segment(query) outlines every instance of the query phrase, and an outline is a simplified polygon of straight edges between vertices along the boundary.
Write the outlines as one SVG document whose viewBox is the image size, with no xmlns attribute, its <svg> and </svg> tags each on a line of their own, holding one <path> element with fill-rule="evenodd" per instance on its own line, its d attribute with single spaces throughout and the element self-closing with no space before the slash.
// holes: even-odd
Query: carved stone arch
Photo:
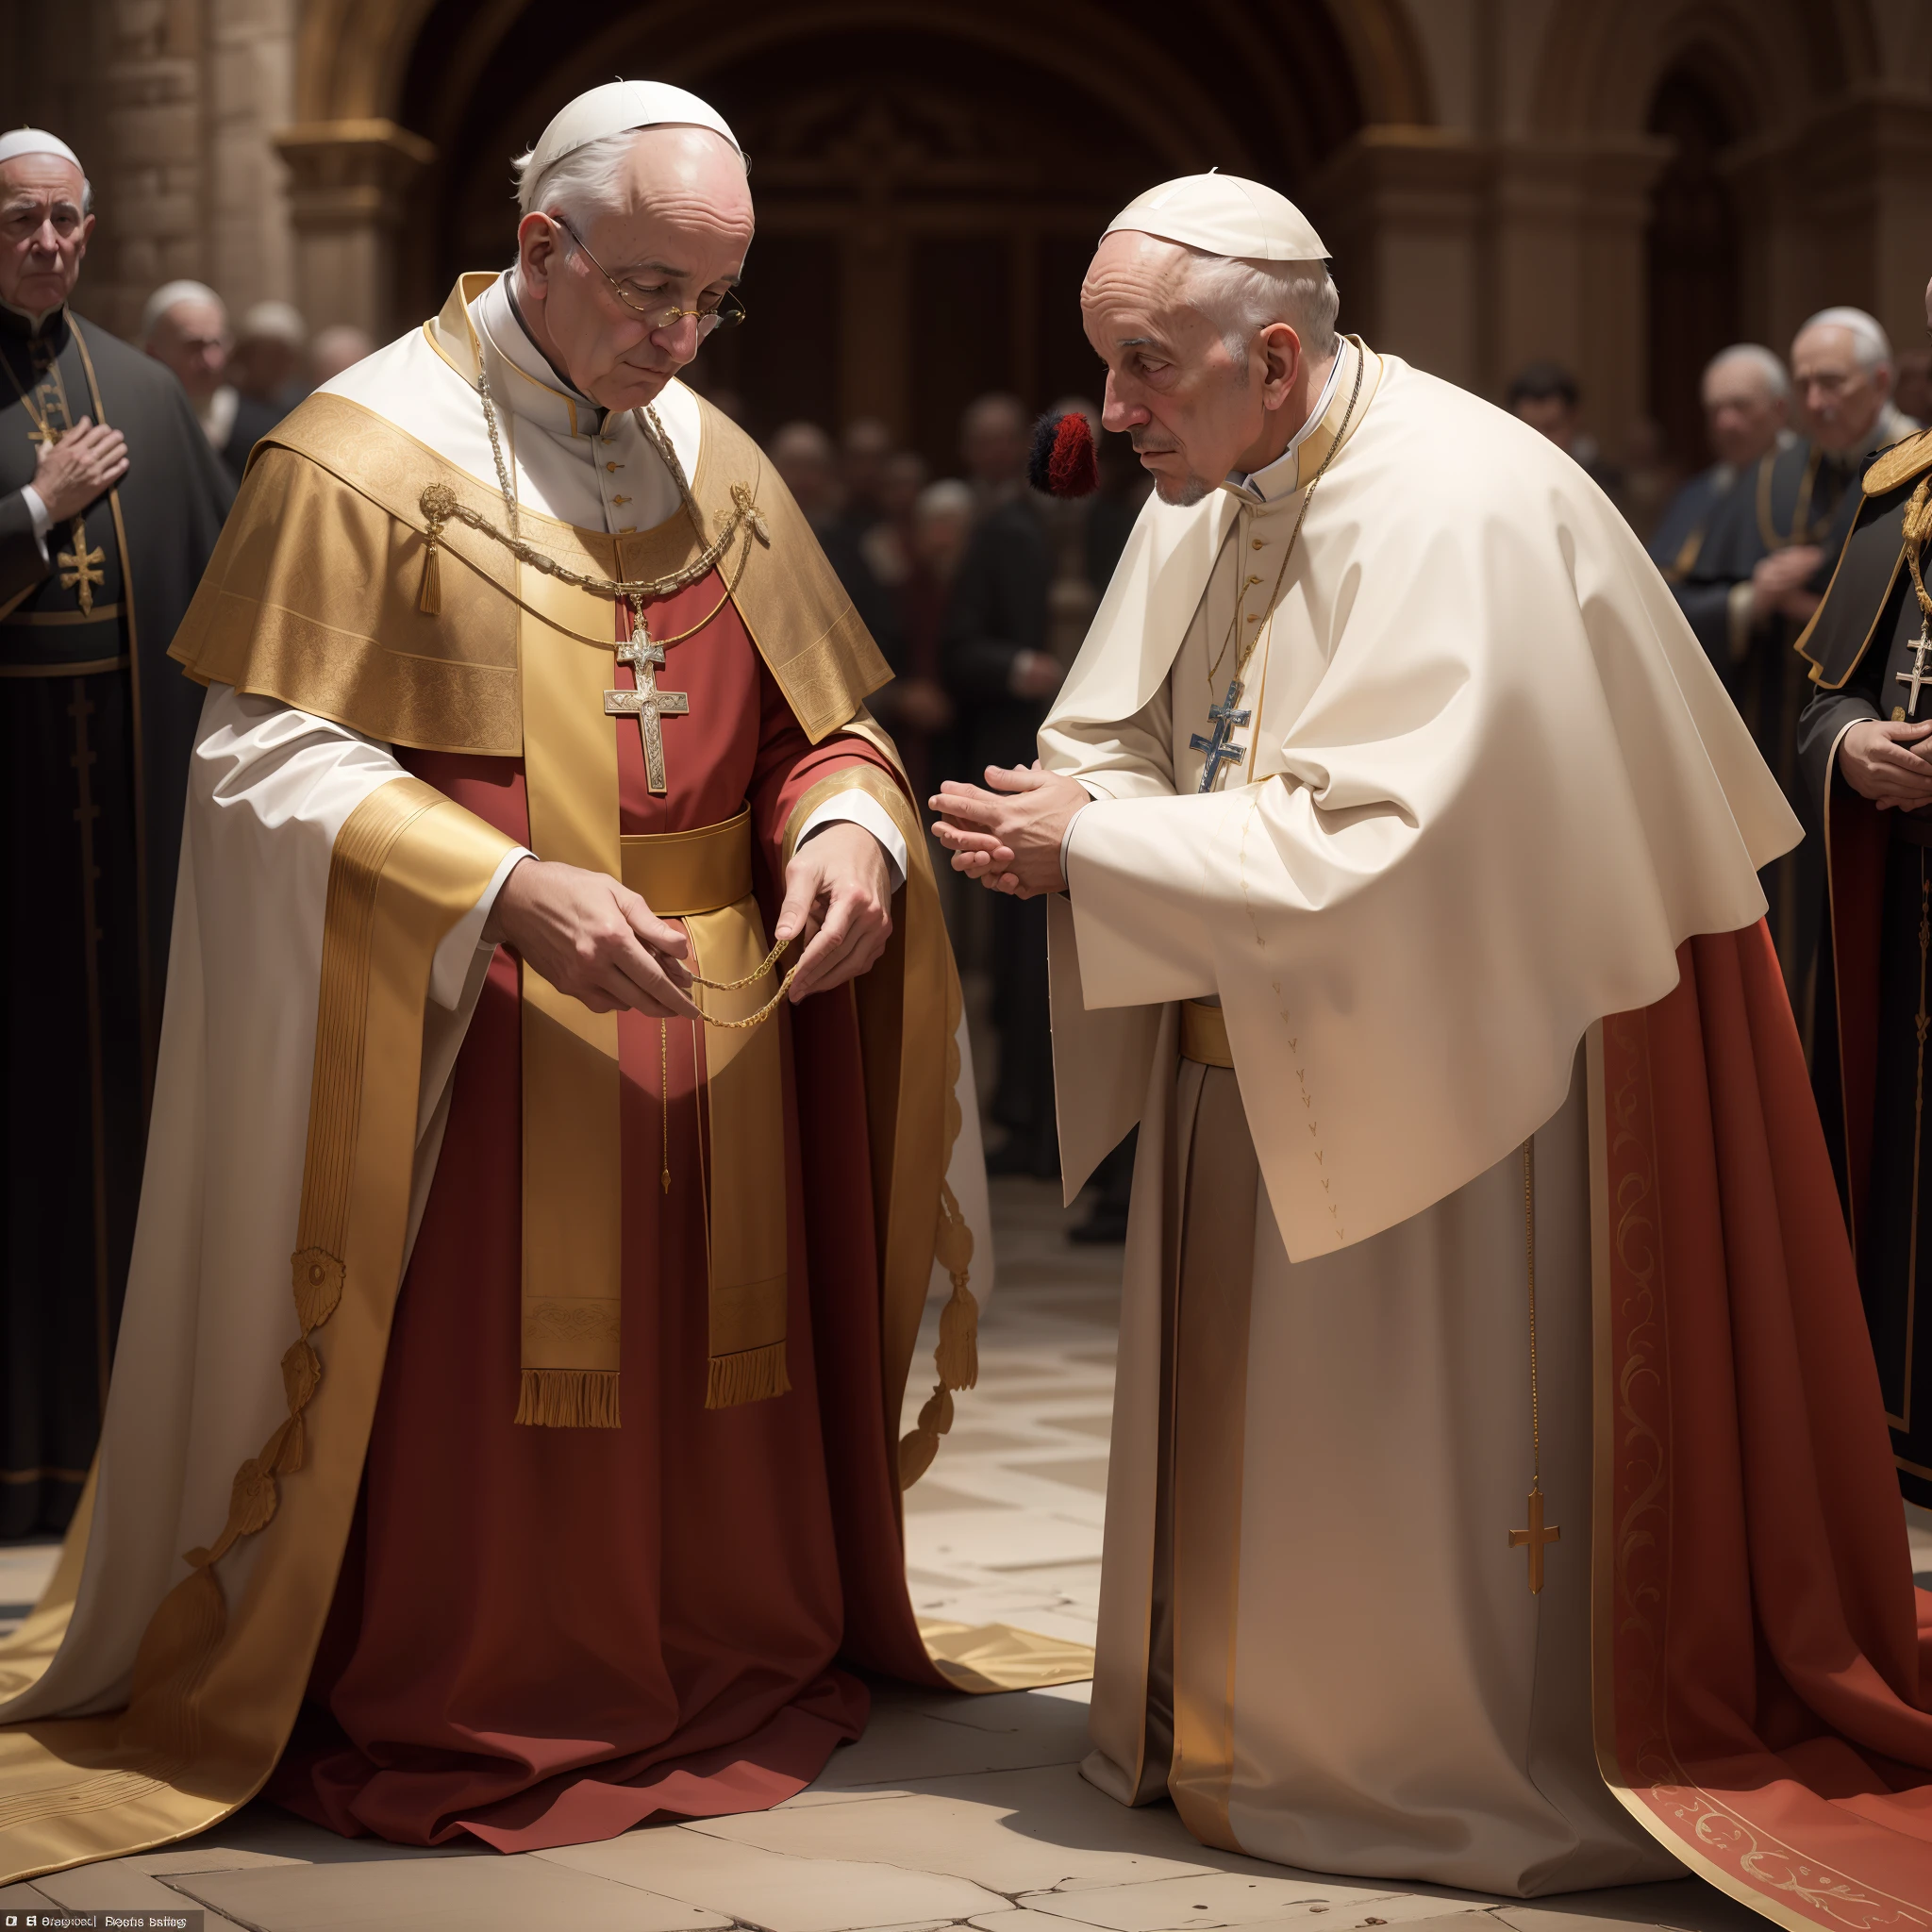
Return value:
<svg viewBox="0 0 1932 1932">
<path fill-rule="evenodd" d="M 1440 117 L 1428 66 L 1408 11 L 1396 0 L 1324 0 L 1349 56 L 1359 93 L 1365 123 L 1405 125 L 1434 125 Z"/>
<path fill-rule="evenodd" d="M 1530 125 L 1549 139 L 1641 134 L 1658 81 L 1673 68 L 1688 61 L 1697 64 L 1723 93 L 1740 126 L 1756 130 L 1796 120 L 1844 87 L 1859 50 L 1848 50 L 1835 18 L 1840 8 L 1809 6 L 1803 0 L 1573 0 L 1554 15 L 1529 97 Z"/>
</svg>

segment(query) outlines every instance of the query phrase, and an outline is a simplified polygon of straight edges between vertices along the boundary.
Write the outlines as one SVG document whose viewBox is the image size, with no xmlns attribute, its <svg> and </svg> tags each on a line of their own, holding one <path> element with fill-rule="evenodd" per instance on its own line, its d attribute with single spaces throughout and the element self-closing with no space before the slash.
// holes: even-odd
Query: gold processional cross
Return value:
<svg viewBox="0 0 1932 1932">
<path fill-rule="evenodd" d="M 639 723 L 650 792 L 659 796 L 668 792 L 660 720 L 667 715 L 689 715 L 690 700 L 687 692 L 658 691 L 655 674 L 666 664 L 665 647 L 652 641 L 641 616 L 636 616 L 632 637 L 618 647 L 617 659 L 633 670 L 637 689 L 607 691 L 604 695 L 604 712 L 614 717 L 635 717 Z"/>
</svg>

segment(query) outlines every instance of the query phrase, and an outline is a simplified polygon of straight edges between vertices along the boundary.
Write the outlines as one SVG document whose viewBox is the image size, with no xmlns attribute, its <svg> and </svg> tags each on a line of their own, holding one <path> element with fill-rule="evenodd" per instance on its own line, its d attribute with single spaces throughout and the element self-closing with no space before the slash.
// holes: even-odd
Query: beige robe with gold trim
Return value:
<svg viewBox="0 0 1932 1932">
<path fill-rule="evenodd" d="M 1070 895 L 1051 906 L 1057 1074 L 1069 1189 L 1139 1119 L 1088 1776 L 1128 1803 L 1171 1790 L 1198 1837 L 1302 1867 L 1522 1894 L 1663 1876 L 1676 1868 L 1625 1816 L 1594 1770 L 1589 1703 L 1589 1228 L 1579 1042 L 1594 1020 L 1668 991 L 1681 937 L 1744 926 L 1763 909 L 1754 871 L 1791 838 L 1790 817 L 1659 578 L 1610 506 L 1568 458 L 1499 410 L 1350 344 L 1326 418 L 1275 473 L 1189 509 L 1149 505 L 1041 739 L 1042 759 L 1095 792 L 1069 838 Z M 1543 1489 L 1562 1533 L 1539 1598 L 1507 1532 L 1522 1527 L 1532 1465 L 1523 1141 L 1537 1137 Z M 1240 763 L 1205 797 L 1195 747 L 1257 614 Z M 1176 1000 L 1222 1001 L 1235 1071 L 1179 1061 Z M 1288 555 L 1307 483 L 1335 444 L 1355 396 L 1347 435 Z"/>
</svg>

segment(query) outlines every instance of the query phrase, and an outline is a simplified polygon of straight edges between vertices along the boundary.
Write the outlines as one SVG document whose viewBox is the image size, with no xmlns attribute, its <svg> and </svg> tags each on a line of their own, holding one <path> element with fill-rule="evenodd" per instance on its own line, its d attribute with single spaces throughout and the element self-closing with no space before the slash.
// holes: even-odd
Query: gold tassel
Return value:
<svg viewBox="0 0 1932 1932">
<path fill-rule="evenodd" d="M 784 1341 L 724 1357 L 712 1357 L 708 1363 L 707 1408 L 723 1408 L 777 1397 L 791 1391 Z"/>
<path fill-rule="evenodd" d="M 435 539 L 432 534 L 425 546 L 423 573 L 418 600 L 419 612 L 429 615 L 439 615 L 441 607 L 440 561 Z"/>
<path fill-rule="evenodd" d="M 935 1243 L 936 1259 L 948 1270 L 953 1292 L 941 1312 L 935 1363 L 939 1379 L 914 1427 L 899 1443 L 899 1476 L 902 1491 L 909 1488 L 929 1468 L 936 1456 L 940 1438 L 950 1431 L 954 1418 L 953 1391 L 975 1387 L 978 1370 L 976 1341 L 979 1307 L 968 1283 L 974 1239 L 948 1183 L 941 1181 L 940 1224 Z M 951 1120 L 957 1132 L 957 1107 Z"/>
<path fill-rule="evenodd" d="M 563 1428 L 619 1428 L 619 1377 L 617 1372 L 525 1369 L 521 1373 L 520 1400 L 513 1423 L 523 1425 Z"/>
</svg>

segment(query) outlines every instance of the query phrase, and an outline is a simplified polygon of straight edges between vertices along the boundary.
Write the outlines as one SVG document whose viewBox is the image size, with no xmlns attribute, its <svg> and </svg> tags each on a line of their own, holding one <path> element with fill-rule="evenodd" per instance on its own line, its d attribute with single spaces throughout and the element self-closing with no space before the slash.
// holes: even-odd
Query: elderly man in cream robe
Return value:
<svg viewBox="0 0 1932 1932">
<path fill-rule="evenodd" d="M 955 867 L 1004 891 L 1051 892 L 1055 1055 L 1068 1195 L 1138 1120 L 1088 1778 L 1126 1804 L 1170 1795 L 1203 1841 L 1307 1868 L 1524 1895 L 1670 1876 L 1700 1855 L 1591 1713 L 1592 1149 L 1602 1156 L 1604 1021 L 1673 999 L 1699 934 L 1760 943 L 1757 872 L 1798 830 L 1659 577 L 1608 501 L 1572 462 L 1496 408 L 1334 329 L 1339 299 L 1308 222 L 1267 188 L 1217 174 L 1166 184 L 1131 204 L 1104 237 L 1081 291 L 1087 335 L 1108 368 L 1106 426 L 1128 433 L 1157 487 L 1041 738 L 1041 764 L 944 788 L 933 801 Z M 1749 968 L 1793 1095 L 1804 1076 L 1774 964 Z M 1602 1655 L 1599 1686 L 1637 1681 L 1629 1659 Z M 1862 1383 L 1842 1411 L 1875 1437 Z"/>
</svg>

